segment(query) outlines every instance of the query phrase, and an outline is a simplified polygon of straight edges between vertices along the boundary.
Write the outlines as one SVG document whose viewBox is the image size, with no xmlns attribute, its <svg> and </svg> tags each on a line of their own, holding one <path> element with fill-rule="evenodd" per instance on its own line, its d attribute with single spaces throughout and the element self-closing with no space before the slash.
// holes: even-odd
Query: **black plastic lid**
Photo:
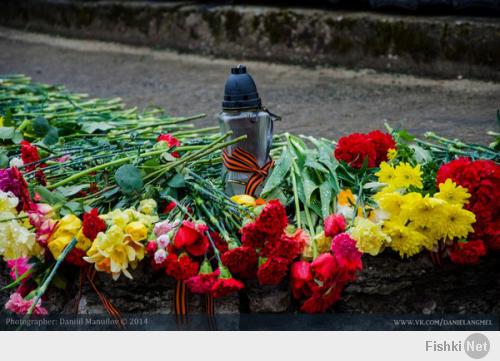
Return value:
<svg viewBox="0 0 500 361">
<path fill-rule="evenodd" d="M 231 69 L 231 74 L 226 81 L 225 85 L 224 98 L 222 105 L 224 110 L 246 109 L 255 108 L 261 108 L 261 101 L 253 78 L 248 74 L 245 65 L 239 65 Z"/>
</svg>

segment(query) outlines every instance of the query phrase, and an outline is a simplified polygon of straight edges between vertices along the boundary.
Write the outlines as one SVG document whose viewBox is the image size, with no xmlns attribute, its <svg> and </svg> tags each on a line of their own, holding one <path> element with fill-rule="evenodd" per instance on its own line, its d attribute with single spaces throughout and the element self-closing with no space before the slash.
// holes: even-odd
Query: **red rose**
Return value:
<svg viewBox="0 0 500 361">
<path fill-rule="evenodd" d="M 298 261 L 293 263 L 290 270 L 290 277 L 292 292 L 294 298 L 299 299 L 303 296 L 310 296 L 312 292 L 312 289 L 310 285 L 313 280 L 313 277 L 310 263 L 306 261 Z"/>
<path fill-rule="evenodd" d="M 459 264 L 466 265 L 466 264 L 473 265 L 478 264 L 480 257 L 486 255 L 486 249 L 484 244 L 482 240 L 473 240 L 475 241 L 461 242 L 456 242 L 453 246 L 450 252 L 450 258 L 452 262 Z"/>
<path fill-rule="evenodd" d="M 229 269 L 231 273 L 236 274 L 244 278 L 250 278 L 254 276 L 256 271 L 258 258 L 256 252 L 252 247 L 244 246 L 239 246 L 241 247 L 234 248 L 223 253 L 221 257 L 222 263 Z"/>
<path fill-rule="evenodd" d="M 333 237 L 338 234 L 344 232 L 346 227 L 346 222 L 344 216 L 340 214 L 332 214 L 327 217 L 324 221 L 324 231 L 326 236 L 329 237 Z"/>
<path fill-rule="evenodd" d="M 289 263 L 286 259 L 278 257 L 270 257 L 261 265 L 258 270 L 257 275 L 260 285 L 276 285 L 280 283 L 286 275 L 288 269 Z"/>
<path fill-rule="evenodd" d="M 396 144 L 393 138 L 390 134 L 382 132 L 378 130 L 373 131 L 366 134 L 373 145 L 375 149 L 376 154 L 376 158 L 375 162 L 377 166 L 382 162 L 387 160 L 387 154 L 389 149 L 396 149 Z"/>
<path fill-rule="evenodd" d="M 162 141 L 168 144 L 169 148 L 181 146 L 181 142 L 176 138 L 170 134 L 159 134 L 161 135 L 157 137 L 157 142 L 158 142 Z M 178 152 L 171 152 L 172 156 L 179 158 L 180 156 Z"/>
<path fill-rule="evenodd" d="M 324 283 L 325 283 L 333 279 L 337 271 L 338 267 L 335 257 L 327 253 L 325 253 L 320 255 L 312 262 L 311 267 L 315 278 Z"/>
<path fill-rule="evenodd" d="M 270 200 L 266 205 L 259 215 L 255 223 L 256 223 L 258 229 L 272 237 L 278 237 L 281 235 L 288 224 L 288 218 L 287 220 L 286 210 L 279 200 Z"/>
<path fill-rule="evenodd" d="M 361 259 L 362 253 L 357 249 L 356 245 L 356 241 L 351 238 L 349 234 L 345 233 L 341 233 L 334 237 L 332 241 L 331 250 L 338 264 L 341 268 L 345 268 L 349 272 L 351 272 L 362 269 L 362 264 Z"/>
<path fill-rule="evenodd" d="M 94 241 L 97 236 L 98 232 L 103 232 L 107 229 L 105 221 L 100 218 L 97 209 L 93 208 L 90 212 L 84 213 L 83 217 L 82 228 L 82 232 L 86 237 L 92 241 Z"/>
<path fill-rule="evenodd" d="M 300 310 L 307 313 L 321 313 L 327 311 L 335 303 L 340 299 L 341 293 L 343 289 L 343 285 L 331 285 L 327 286 L 324 286 L 320 288 L 317 288 L 313 295 L 304 302 Z"/>
<path fill-rule="evenodd" d="M 219 278 L 214 284 L 212 288 L 212 294 L 214 298 L 218 298 L 226 296 L 235 292 L 237 292 L 244 288 L 244 284 L 241 282 L 233 278 Z"/>
<path fill-rule="evenodd" d="M 166 268 L 165 269 L 166 274 L 178 280 L 185 280 L 198 274 L 199 264 L 191 259 L 186 253 L 182 254 L 178 257 L 175 253 L 169 253 L 165 261 Z"/>
<path fill-rule="evenodd" d="M 209 247 L 209 242 L 205 234 L 208 229 L 207 225 L 200 224 L 196 224 L 192 222 L 188 221 L 183 221 L 182 225 L 177 232 L 174 239 L 174 246 L 178 249 L 185 248 L 187 252 L 194 256 L 200 256 L 204 255 L 207 251 Z"/>
<path fill-rule="evenodd" d="M 199 273 L 198 275 L 188 278 L 185 282 L 190 291 L 197 294 L 205 294 L 211 292 L 213 287 L 217 281 L 219 277 L 219 270 L 217 269 L 216 271 L 209 273 Z"/>
</svg>

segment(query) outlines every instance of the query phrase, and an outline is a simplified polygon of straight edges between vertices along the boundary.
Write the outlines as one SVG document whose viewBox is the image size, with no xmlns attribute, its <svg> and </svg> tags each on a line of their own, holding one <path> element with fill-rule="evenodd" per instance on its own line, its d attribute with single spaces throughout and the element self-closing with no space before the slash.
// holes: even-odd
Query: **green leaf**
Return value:
<svg viewBox="0 0 500 361">
<path fill-rule="evenodd" d="M 84 209 L 83 204 L 78 202 L 70 201 L 65 204 L 61 209 L 61 215 L 72 214 L 78 215 L 84 213 Z"/>
<path fill-rule="evenodd" d="M 309 173 L 306 169 L 304 169 L 301 174 L 298 175 L 302 182 L 306 203 L 309 203 L 311 198 L 312 193 L 318 188 L 318 186 L 311 177 Z"/>
<path fill-rule="evenodd" d="M 327 217 L 330 213 L 330 206 L 332 202 L 332 198 L 333 194 L 331 185 L 330 185 L 329 181 L 325 181 L 319 186 L 321 205 L 321 212 L 323 219 Z"/>
<path fill-rule="evenodd" d="M 183 175 L 179 173 L 177 173 L 169 180 L 167 184 L 171 187 L 174 188 L 184 188 L 186 184 L 185 185 L 185 180 Z"/>
<path fill-rule="evenodd" d="M 63 187 L 59 187 L 58 186 L 57 191 L 66 197 L 69 197 L 76 194 L 82 190 L 87 188 L 90 186 L 87 184 L 82 184 L 84 185 L 79 185 Z"/>
<path fill-rule="evenodd" d="M 284 193 L 280 187 L 277 187 L 272 190 L 266 195 L 267 199 L 277 199 L 285 206 L 289 204 L 291 200 L 287 199 L 286 195 Z"/>
<path fill-rule="evenodd" d="M 39 194 L 42 200 L 52 205 L 58 204 L 62 204 L 66 203 L 66 199 L 64 195 L 63 195 L 57 191 L 51 191 L 44 187 L 39 185 L 38 185 L 34 187 L 34 191 Z"/>
<path fill-rule="evenodd" d="M 46 145 L 52 145 L 56 144 L 59 140 L 59 136 L 57 128 L 51 127 L 50 127 L 47 133 L 43 139 L 43 143 Z"/>
<path fill-rule="evenodd" d="M 13 138 L 15 134 L 15 128 L 13 127 L 0 127 L 0 139 L 4 140 L 8 140 L 13 139 Z"/>
<path fill-rule="evenodd" d="M 49 131 L 52 128 L 49 123 L 44 117 L 40 116 L 38 116 L 38 117 L 34 119 L 32 123 L 33 129 L 36 135 L 36 136 L 41 138 L 45 136 Z"/>
<path fill-rule="evenodd" d="M 283 183 L 286 176 L 289 172 L 292 164 L 292 159 L 288 149 L 285 149 L 282 154 L 280 158 L 276 162 L 271 174 L 267 180 L 261 195 L 266 195 Z"/>
<path fill-rule="evenodd" d="M 409 148 L 413 150 L 415 157 L 416 161 L 419 163 L 426 163 L 432 160 L 432 156 L 431 153 L 420 146 L 416 144 L 412 144 L 408 146 L 410 147 Z"/>
<path fill-rule="evenodd" d="M 401 130 L 397 132 L 400 138 L 408 142 L 410 142 L 414 140 L 416 138 L 410 134 L 405 130 Z"/>
<path fill-rule="evenodd" d="M 167 162 L 172 162 L 177 160 L 179 159 L 175 157 L 170 153 L 169 153 L 167 149 L 165 152 L 161 154 L 161 159 L 162 159 Z"/>
<path fill-rule="evenodd" d="M 307 154 L 306 157 L 305 167 L 311 168 L 323 173 L 328 173 L 328 169 L 320 163 L 315 160 L 311 154 Z"/>
<path fill-rule="evenodd" d="M 4 149 L 0 149 L 0 168 L 7 168 L 9 164 L 9 159 L 7 153 L 8 152 Z"/>
<path fill-rule="evenodd" d="M 90 134 L 94 133 L 98 131 L 101 132 L 105 132 L 116 127 L 115 125 L 108 122 L 83 122 L 81 127 L 81 131 L 85 133 Z"/>
<path fill-rule="evenodd" d="M 126 164 L 119 167 L 115 173 L 115 179 L 122 192 L 126 194 L 138 193 L 142 191 L 143 185 L 143 179 L 141 173 L 139 169 L 132 165 Z"/>
</svg>

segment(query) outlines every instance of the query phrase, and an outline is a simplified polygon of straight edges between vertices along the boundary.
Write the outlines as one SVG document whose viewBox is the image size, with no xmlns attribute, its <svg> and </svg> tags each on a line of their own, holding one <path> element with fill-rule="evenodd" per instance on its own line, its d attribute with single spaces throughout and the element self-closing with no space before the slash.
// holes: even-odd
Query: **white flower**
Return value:
<svg viewBox="0 0 500 361">
<path fill-rule="evenodd" d="M 154 257 L 154 259 L 156 264 L 160 264 L 165 260 L 167 256 L 167 252 L 163 249 L 159 249 L 155 252 Z"/>
<path fill-rule="evenodd" d="M 24 165 L 24 163 L 21 158 L 15 157 L 10 160 L 9 165 L 11 167 L 16 167 L 18 168 Z"/>
<path fill-rule="evenodd" d="M 157 239 L 157 243 L 160 248 L 166 248 L 170 242 L 170 237 L 166 234 L 161 234 Z"/>
</svg>

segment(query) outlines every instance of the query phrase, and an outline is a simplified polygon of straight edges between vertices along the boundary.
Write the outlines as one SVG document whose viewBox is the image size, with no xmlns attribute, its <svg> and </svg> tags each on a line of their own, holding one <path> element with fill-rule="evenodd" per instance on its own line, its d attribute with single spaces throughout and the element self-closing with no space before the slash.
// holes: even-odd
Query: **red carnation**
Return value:
<svg viewBox="0 0 500 361">
<path fill-rule="evenodd" d="M 302 230 L 297 230 L 294 234 L 290 235 L 283 233 L 280 238 L 267 241 L 261 255 L 268 257 L 278 257 L 286 259 L 289 263 L 301 255 L 304 249 L 305 245 L 305 240 Z"/>
<path fill-rule="evenodd" d="M 362 269 L 362 264 L 361 259 L 362 253 L 357 249 L 356 245 L 356 241 L 351 238 L 349 234 L 345 233 L 341 233 L 334 237 L 332 241 L 331 250 L 339 266 L 346 269 L 349 273 L 350 272 Z"/>
<path fill-rule="evenodd" d="M 200 256 L 204 255 L 207 251 L 209 247 L 209 242 L 205 234 L 208 229 L 207 225 L 201 224 L 196 224 L 192 222 L 188 221 L 183 221 L 182 225 L 177 232 L 174 239 L 174 246 L 178 249 L 186 248 L 187 252 L 194 256 Z"/>
<path fill-rule="evenodd" d="M 312 292 L 311 283 L 313 281 L 313 277 L 310 263 L 306 261 L 298 261 L 293 263 L 290 270 L 290 277 L 292 292 L 294 298 L 299 299 L 303 296 L 307 297 L 311 295 Z"/>
<path fill-rule="evenodd" d="M 255 251 L 252 247 L 244 246 L 240 246 L 227 251 L 222 254 L 221 259 L 223 264 L 229 269 L 231 273 L 235 274 L 243 278 L 250 278 L 254 276 L 257 268 L 257 263 L 258 259 L 257 255 Z"/>
<path fill-rule="evenodd" d="M 27 172 L 31 172 L 37 168 L 37 164 L 30 164 L 32 163 L 40 161 L 40 158 L 37 147 L 32 145 L 27 141 L 24 140 L 20 142 L 21 147 L 20 152 L 21 150 L 21 157 L 24 164 L 24 165 L 28 165 L 25 168 Z"/>
<path fill-rule="evenodd" d="M 149 256 L 152 257 L 154 256 L 154 254 L 158 248 L 158 246 L 156 242 L 154 241 L 149 241 L 146 246 L 146 251 Z"/>
<path fill-rule="evenodd" d="M 353 168 L 361 168 L 365 160 L 368 159 L 368 167 L 375 167 L 377 156 L 376 151 L 372 143 L 368 139 L 366 135 L 359 133 L 354 133 L 340 138 L 335 148 L 334 154 L 337 160 L 345 162 Z"/>
<path fill-rule="evenodd" d="M 188 278 L 185 282 L 190 291 L 197 294 L 203 294 L 210 293 L 212 290 L 219 277 L 219 270 L 217 269 L 216 271 L 208 273 L 199 273 L 198 275 Z"/>
<path fill-rule="evenodd" d="M 325 253 L 320 255 L 312 262 L 311 267 L 315 278 L 324 283 L 331 281 L 335 277 L 338 267 L 335 257 L 327 253 Z"/>
<path fill-rule="evenodd" d="M 475 241 L 461 242 L 456 242 L 453 246 L 450 252 L 450 258 L 452 262 L 463 265 L 467 264 L 472 265 L 478 264 L 480 257 L 486 255 L 486 249 L 484 244 L 482 240 L 473 240 Z"/>
<path fill-rule="evenodd" d="M 170 134 L 160 134 L 157 138 L 157 142 L 163 141 L 164 142 L 168 144 L 169 148 L 181 146 L 181 142 L 176 138 Z M 172 156 L 179 158 L 180 156 L 178 152 L 171 152 Z"/>
<path fill-rule="evenodd" d="M 276 285 L 280 283 L 286 275 L 288 269 L 289 263 L 286 259 L 278 257 L 270 257 L 261 265 L 258 270 L 257 275 L 260 285 Z"/>
<path fill-rule="evenodd" d="M 171 201 L 165 207 L 162 212 L 164 214 L 169 214 L 172 210 L 176 208 L 177 204 L 175 203 L 177 202 Z"/>
<path fill-rule="evenodd" d="M 83 217 L 82 228 L 82 232 L 86 237 L 92 241 L 96 238 L 98 233 L 106 231 L 106 225 L 105 221 L 100 218 L 97 209 L 93 208 L 90 212 L 84 213 Z"/>
<path fill-rule="evenodd" d="M 242 238 L 242 244 L 246 246 L 252 247 L 256 249 L 261 249 L 264 245 L 268 235 L 259 228 L 256 223 L 247 223 L 240 231 L 242 235 L 241 240 Z"/>
<path fill-rule="evenodd" d="M 175 253 L 170 252 L 165 261 L 165 271 L 167 275 L 172 277 L 178 280 L 185 280 L 198 274 L 199 264 L 191 259 L 185 252 L 178 257 Z"/>
<path fill-rule="evenodd" d="M 83 257 L 86 256 L 86 252 L 78 248 L 74 247 L 68 254 L 65 259 L 65 262 L 72 265 L 79 267 L 82 267 L 88 264 L 87 262 L 83 260 Z"/>
<path fill-rule="evenodd" d="M 270 200 L 261 212 L 256 221 L 257 227 L 258 229 L 272 237 L 277 237 L 281 235 L 288 224 L 288 218 L 287 220 L 286 210 L 279 200 Z"/>
<path fill-rule="evenodd" d="M 339 214 L 332 214 L 327 217 L 324 221 L 324 231 L 326 236 L 329 237 L 333 237 L 338 234 L 344 232 L 346 227 L 346 221 L 343 215 Z"/>
<path fill-rule="evenodd" d="M 378 130 L 373 131 L 366 134 L 373 145 L 377 156 L 375 162 L 377 166 L 382 162 L 387 160 L 387 154 L 389 149 L 396 149 L 396 144 L 393 138 L 390 134 L 382 132 Z"/>
<path fill-rule="evenodd" d="M 210 236 L 212 239 L 217 249 L 221 254 L 225 252 L 229 249 L 228 247 L 228 243 L 220 236 L 218 232 L 212 231 L 210 231 Z"/>
<path fill-rule="evenodd" d="M 218 298 L 226 296 L 235 292 L 237 292 L 244 288 L 244 284 L 242 282 L 235 279 L 231 277 L 232 278 L 219 278 L 214 284 L 212 288 L 212 294 L 214 298 Z"/>
</svg>

